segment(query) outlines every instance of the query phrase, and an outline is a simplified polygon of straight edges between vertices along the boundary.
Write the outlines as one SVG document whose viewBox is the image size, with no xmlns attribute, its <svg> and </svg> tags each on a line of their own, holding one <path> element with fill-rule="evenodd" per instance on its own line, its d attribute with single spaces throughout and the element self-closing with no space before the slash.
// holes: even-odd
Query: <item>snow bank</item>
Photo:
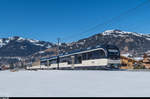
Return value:
<svg viewBox="0 0 150 99">
<path fill-rule="evenodd" d="M 0 71 L 0 76 L 1 80 L 0 85 L 0 97 L 4 96 L 9 97 L 99 97 L 103 96 L 110 97 L 114 97 L 112 96 L 118 97 L 122 96 L 123 97 L 150 96 L 149 91 L 150 93 L 150 81 L 149 76 L 150 78 L 150 72 L 139 72 L 119 71 L 89 71 L 91 70 L 85 71 L 67 71 L 59 70 L 61 71 L 55 70 L 46 70 L 44 71 L 40 70 L 38 71 L 22 71 L 16 72 L 4 71 Z"/>
</svg>

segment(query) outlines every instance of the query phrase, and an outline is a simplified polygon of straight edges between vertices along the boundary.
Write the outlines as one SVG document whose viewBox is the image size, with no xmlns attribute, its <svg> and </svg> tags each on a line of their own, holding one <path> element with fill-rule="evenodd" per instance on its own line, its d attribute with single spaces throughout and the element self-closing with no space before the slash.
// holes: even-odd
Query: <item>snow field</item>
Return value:
<svg viewBox="0 0 150 99">
<path fill-rule="evenodd" d="M 145 71 L 138 72 L 118 71 L 103 71 L 93 70 L 95 71 L 89 70 L 80 70 L 76 71 L 70 70 L 43 70 L 39 70 L 37 71 L 20 71 L 16 72 L 4 71 L 0 71 L 0 97 L 52 97 L 121 97 L 138 97 L 140 96 L 145 97 L 150 96 L 150 72 L 143 72 Z"/>
</svg>

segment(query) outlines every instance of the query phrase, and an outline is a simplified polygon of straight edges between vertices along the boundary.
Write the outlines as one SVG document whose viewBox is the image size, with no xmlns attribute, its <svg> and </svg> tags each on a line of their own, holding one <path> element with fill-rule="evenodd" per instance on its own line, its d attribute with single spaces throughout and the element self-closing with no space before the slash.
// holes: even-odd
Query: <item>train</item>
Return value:
<svg viewBox="0 0 150 99">
<path fill-rule="evenodd" d="M 76 50 L 69 52 L 68 52 L 47 58 L 41 58 L 40 60 L 40 64 L 41 68 L 43 65 L 45 68 L 52 69 L 61 69 L 65 70 L 72 69 L 89 69 L 93 70 L 102 69 L 119 69 L 121 63 L 120 58 L 120 53 L 119 48 L 113 45 L 100 45 L 102 46 L 91 47 L 84 49 Z"/>
</svg>

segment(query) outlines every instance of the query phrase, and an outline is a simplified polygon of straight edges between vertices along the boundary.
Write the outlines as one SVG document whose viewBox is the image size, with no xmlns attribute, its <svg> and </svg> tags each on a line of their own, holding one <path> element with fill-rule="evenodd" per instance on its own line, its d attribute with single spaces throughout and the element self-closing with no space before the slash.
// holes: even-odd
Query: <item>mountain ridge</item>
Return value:
<svg viewBox="0 0 150 99">
<path fill-rule="evenodd" d="M 149 50 L 150 50 L 150 34 L 145 34 L 133 32 L 128 32 L 116 29 L 112 30 L 107 30 L 101 33 L 96 34 L 87 38 L 83 38 L 83 39 L 76 41 L 78 42 L 73 42 L 65 45 L 68 45 L 66 46 L 65 46 L 68 52 L 69 51 L 73 49 L 87 48 L 91 46 L 94 46 L 106 44 L 116 45 L 120 49 L 121 53 L 128 53 L 132 54 L 139 56 L 143 54 L 145 52 Z"/>
<path fill-rule="evenodd" d="M 60 53 L 63 53 L 71 51 L 78 49 L 83 49 L 91 47 L 95 47 L 101 45 L 109 44 L 112 45 L 116 45 L 119 49 L 122 55 L 128 53 L 134 57 L 140 56 L 141 57 L 145 52 L 150 51 L 150 34 L 145 34 L 133 32 L 129 32 L 116 29 L 113 30 L 107 30 L 103 32 L 99 33 L 96 34 L 86 38 L 81 39 L 75 42 L 67 43 L 61 43 L 59 47 L 60 49 Z M 29 61 L 32 61 L 40 59 L 42 57 L 49 57 L 55 55 L 57 55 L 57 45 L 53 43 L 44 41 L 37 40 L 26 38 L 19 37 L 17 36 L 13 36 L 15 37 L 1 38 L 0 41 L 0 57 L 9 59 L 9 57 L 22 57 Z M 2 63 L 2 60 L 0 60 L 0 63 Z"/>
</svg>

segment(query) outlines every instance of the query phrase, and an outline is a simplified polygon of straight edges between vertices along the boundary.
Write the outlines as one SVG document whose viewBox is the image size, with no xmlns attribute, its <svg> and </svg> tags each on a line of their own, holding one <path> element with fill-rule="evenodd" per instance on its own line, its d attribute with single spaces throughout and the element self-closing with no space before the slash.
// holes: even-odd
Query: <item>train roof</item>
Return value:
<svg viewBox="0 0 150 99">
<path fill-rule="evenodd" d="M 97 49 L 101 48 L 105 50 L 109 48 L 113 48 L 117 49 L 115 48 L 119 49 L 115 46 L 113 45 L 99 45 L 95 47 L 90 47 L 82 49 L 78 49 L 68 52 L 66 52 L 58 55 L 61 56 L 59 57 L 63 56 L 77 53 L 85 51 Z M 54 59 L 55 59 L 59 56 L 52 56 L 48 58 L 41 58 L 40 60 Z"/>
</svg>

